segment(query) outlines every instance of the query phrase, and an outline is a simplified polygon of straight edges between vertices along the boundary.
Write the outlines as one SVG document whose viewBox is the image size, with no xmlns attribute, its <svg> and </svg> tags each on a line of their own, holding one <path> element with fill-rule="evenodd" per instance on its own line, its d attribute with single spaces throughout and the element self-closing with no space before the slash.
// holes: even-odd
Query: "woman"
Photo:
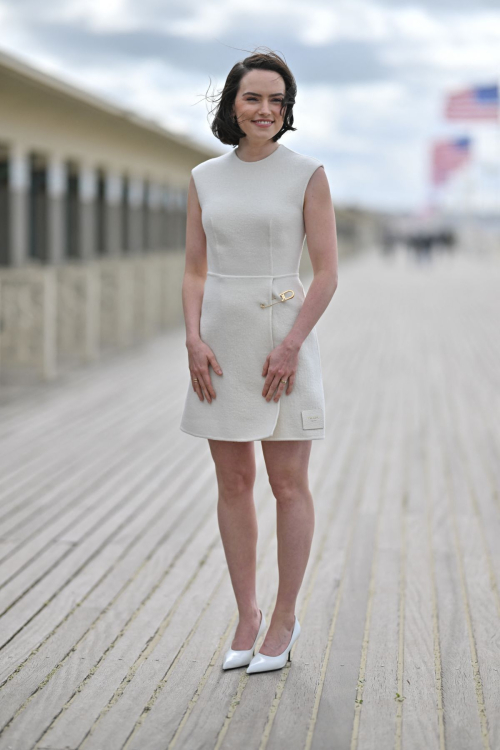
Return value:
<svg viewBox="0 0 500 750">
<path fill-rule="evenodd" d="M 284 667 L 301 630 L 294 608 L 308 561 L 314 528 L 314 507 L 308 484 L 308 463 L 313 439 L 325 438 L 325 407 L 319 348 L 315 326 L 337 288 L 337 254 L 335 219 L 327 178 L 321 162 L 278 143 L 283 134 L 292 129 L 296 87 L 292 73 L 277 53 L 255 53 L 235 65 L 227 77 L 211 129 L 220 141 L 238 148 L 194 167 L 188 191 L 185 276 L 182 289 L 190 378 L 180 429 L 190 434 L 208 439 L 218 481 L 218 523 L 240 617 L 233 642 L 224 659 L 223 669 L 248 665 L 248 673 Z M 268 477 L 277 505 L 279 588 L 271 623 L 259 652 L 253 657 L 255 646 L 267 623 L 256 599 L 256 550 L 258 529 L 253 497 L 255 474 L 254 440 L 261 440 Z M 305 233 L 315 276 L 306 297 L 298 272 Z"/>
</svg>

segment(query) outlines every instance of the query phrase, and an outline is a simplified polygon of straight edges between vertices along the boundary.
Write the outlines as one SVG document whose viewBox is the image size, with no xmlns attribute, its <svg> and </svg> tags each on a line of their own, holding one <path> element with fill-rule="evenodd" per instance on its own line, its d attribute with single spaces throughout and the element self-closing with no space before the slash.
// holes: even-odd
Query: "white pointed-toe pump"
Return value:
<svg viewBox="0 0 500 750">
<path fill-rule="evenodd" d="M 290 653 L 292 647 L 299 636 L 301 631 L 300 624 L 296 616 L 295 617 L 295 622 L 290 642 L 285 650 L 280 654 L 276 656 L 270 656 L 258 652 L 251 661 L 246 671 L 248 674 L 279 669 L 285 666 L 288 659 L 291 663 L 291 657 Z"/>
<path fill-rule="evenodd" d="M 247 650 L 238 650 L 228 649 L 225 655 L 223 665 L 224 670 L 242 666 L 247 666 L 252 659 L 257 641 L 264 630 L 266 626 L 266 621 L 262 610 L 260 610 L 261 614 L 261 623 L 255 640 L 251 648 Z"/>
</svg>

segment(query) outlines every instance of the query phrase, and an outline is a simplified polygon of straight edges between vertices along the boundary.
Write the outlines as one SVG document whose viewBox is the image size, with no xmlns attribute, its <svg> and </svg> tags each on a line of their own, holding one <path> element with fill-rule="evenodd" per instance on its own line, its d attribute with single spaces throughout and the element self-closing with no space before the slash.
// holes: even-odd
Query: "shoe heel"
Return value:
<svg viewBox="0 0 500 750">
<path fill-rule="evenodd" d="M 291 661 L 291 649 L 288 654 L 288 661 L 292 662 Z"/>
</svg>

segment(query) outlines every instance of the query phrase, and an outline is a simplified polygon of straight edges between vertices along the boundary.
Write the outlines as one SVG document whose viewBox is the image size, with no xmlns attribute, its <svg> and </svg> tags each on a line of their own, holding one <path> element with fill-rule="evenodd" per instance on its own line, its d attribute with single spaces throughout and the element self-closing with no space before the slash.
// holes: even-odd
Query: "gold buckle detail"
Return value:
<svg viewBox="0 0 500 750">
<path fill-rule="evenodd" d="M 267 305 L 263 303 L 260 304 L 261 308 L 265 308 L 270 306 L 276 303 L 277 302 L 283 302 L 288 300 L 294 297 L 294 291 L 290 289 L 284 291 L 279 294 L 280 299 L 275 299 L 275 301 L 268 304 Z M 286 296 L 288 292 L 290 292 L 290 296 Z"/>
</svg>

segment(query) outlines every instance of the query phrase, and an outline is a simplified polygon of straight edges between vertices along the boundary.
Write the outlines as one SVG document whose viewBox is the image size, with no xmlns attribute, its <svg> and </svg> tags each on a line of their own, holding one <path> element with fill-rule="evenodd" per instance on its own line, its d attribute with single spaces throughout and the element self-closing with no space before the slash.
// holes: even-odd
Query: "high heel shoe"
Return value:
<svg viewBox="0 0 500 750">
<path fill-rule="evenodd" d="M 290 642 L 285 650 L 280 654 L 276 656 L 270 656 L 258 652 L 251 661 L 246 671 L 247 674 L 272 670 L 279 669 L 285 666 L 288 659 L 291 663 L 291 648 L 301 633 L 300 623 L 295 615 L 295 622 Z"/>
<path fill-rule="evenodd" d="M 238 650 L 228 649 L 225 655 L 223 665 L 224 670 L 242 666 L 247 666 L 252 659 L 257 641 L 264 630 L 266 626 L 266 621 L 262 610 L 258 610 L 261 612 L 261 623 L 255 640 L 251 648 L 247 650 Z"/>
</svg>

